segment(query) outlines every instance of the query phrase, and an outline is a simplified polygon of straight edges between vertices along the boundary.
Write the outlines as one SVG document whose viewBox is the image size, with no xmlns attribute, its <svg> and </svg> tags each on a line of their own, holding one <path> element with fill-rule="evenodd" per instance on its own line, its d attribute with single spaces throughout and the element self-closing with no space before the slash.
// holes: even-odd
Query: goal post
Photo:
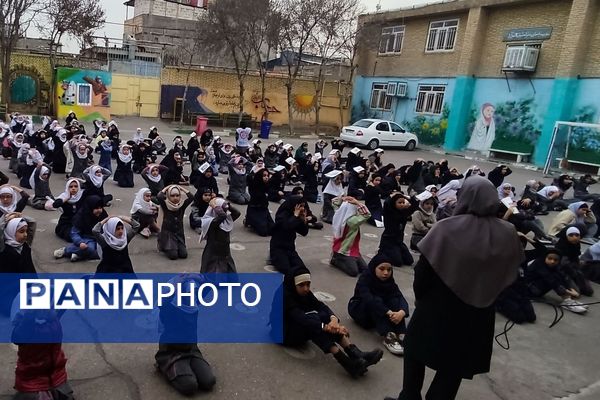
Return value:
<svg viewBox="0 0 600 400">
<path fill-rule="evenodd" d="M 548 174 L 552 170 L 560 170 L 562 160 L 568 161 L 570 155 L 576 157 L 575 162 L 578 162 L 581 154 L 594 154 L 592 153 L 599 150 L 595 147 L 600 144 L 600 124 L 578 122 L 556 121 L 554 127 L 543 170 L 544 174 Z M 581 159 L 582 164 L 600 164 L 600 158 L 596 160 L 594 159 L 589 162 Z"/>
</svg>

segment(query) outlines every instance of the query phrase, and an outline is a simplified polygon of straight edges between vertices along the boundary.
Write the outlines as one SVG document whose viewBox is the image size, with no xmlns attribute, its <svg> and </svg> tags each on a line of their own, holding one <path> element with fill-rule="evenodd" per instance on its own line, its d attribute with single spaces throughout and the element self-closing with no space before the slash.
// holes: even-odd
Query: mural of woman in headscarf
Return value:
<svg viewBox="0 0 600 400">
<path fill-rule="evenodd" d="M 476 151 L 485 152 L 489 150 L 495 138 L 495 126 L 494 117 L 495 107 L 490 103 L 484 103 L 481 109 L 480 117 L 477 120 L 467 147 L 467 149 Z"/>
</svg>

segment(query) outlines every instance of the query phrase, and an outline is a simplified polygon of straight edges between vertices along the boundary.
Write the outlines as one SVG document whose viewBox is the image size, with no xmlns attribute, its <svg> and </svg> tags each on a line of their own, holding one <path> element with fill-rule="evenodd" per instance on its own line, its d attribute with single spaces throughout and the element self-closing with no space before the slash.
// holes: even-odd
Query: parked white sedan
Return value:
<svg viewBox="0 0 600 400">
<path fill-rule="evenodd" d="M 349 144 L 366 147 L 373 150 L 379 147 L 402 147 L 406 150 L 411 151 L 415 149 L 418 145 L 418 140 L 417 136 L 407 131 L 395 122 L 385 120 L 371 119 L 362 119 L 349 126 L 343 127 L 340 135 L 340 139 Z"/>
</svg>

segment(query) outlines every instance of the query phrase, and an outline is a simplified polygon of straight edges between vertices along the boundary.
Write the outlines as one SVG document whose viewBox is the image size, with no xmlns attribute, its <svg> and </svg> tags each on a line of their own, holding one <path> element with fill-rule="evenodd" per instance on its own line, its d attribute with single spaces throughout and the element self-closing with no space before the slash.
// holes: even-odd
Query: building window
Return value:
<svg viewBox="0 0 600 400">
<path fill-rule="evenodd" d="M 415 112 L 417 113 L 438 115 L 442 113 L 444 101 L 445 86 L 419 85 Z"/>
<path fill-rule="evenodd" d="M 457 20 L 451 20 L 431 22 L 430 24 L 426 47 L 426 52 L 436 52 L 453 51 L 455 45 L 459 21 Z"/>
<path fill-rule="evenodd" d="M 401 53 L 405 28 L 405 26 L 397 26 L 384 28 L 383 27 L 381 36 L 379 52 L 381 54 L 388 54 Z"/>
<path fill-rule="evenodd" d="M 92 103 L 92 88 L 90 84 L 78 84 L 77 87 L 77 104 L 79 105 L 86 106 L 90 106 Z"/>
<path fill-rule="evenodd" d="M 387 83 L 374 83 L 372 87 L 370 106 L 371 109 L 379 109 L 387 111 L 391 110 L 392 102 L 393 97 L 387 95 Z"/>
</svg>

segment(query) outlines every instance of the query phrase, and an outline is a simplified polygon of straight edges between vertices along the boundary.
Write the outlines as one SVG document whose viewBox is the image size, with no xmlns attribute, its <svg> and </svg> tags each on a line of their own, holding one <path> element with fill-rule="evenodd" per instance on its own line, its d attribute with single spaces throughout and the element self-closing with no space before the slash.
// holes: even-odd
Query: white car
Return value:
<svg viewBox="0 0 600 400">
<path fill-rule="evenodd" d="M 418 145 L 418 140 L 417 136 L 407 131 L 395 122 L 385 120 L 371 119 L 362 119 L 349 126 L 343 127 L 340 135 L 340 139 L 347 143 L 359 146 L 365 146 L 370 149 L 373 150 L 379 147 L 402 147 L 406 150 L 411 151 L 415 149 Z"/>
</svg>

